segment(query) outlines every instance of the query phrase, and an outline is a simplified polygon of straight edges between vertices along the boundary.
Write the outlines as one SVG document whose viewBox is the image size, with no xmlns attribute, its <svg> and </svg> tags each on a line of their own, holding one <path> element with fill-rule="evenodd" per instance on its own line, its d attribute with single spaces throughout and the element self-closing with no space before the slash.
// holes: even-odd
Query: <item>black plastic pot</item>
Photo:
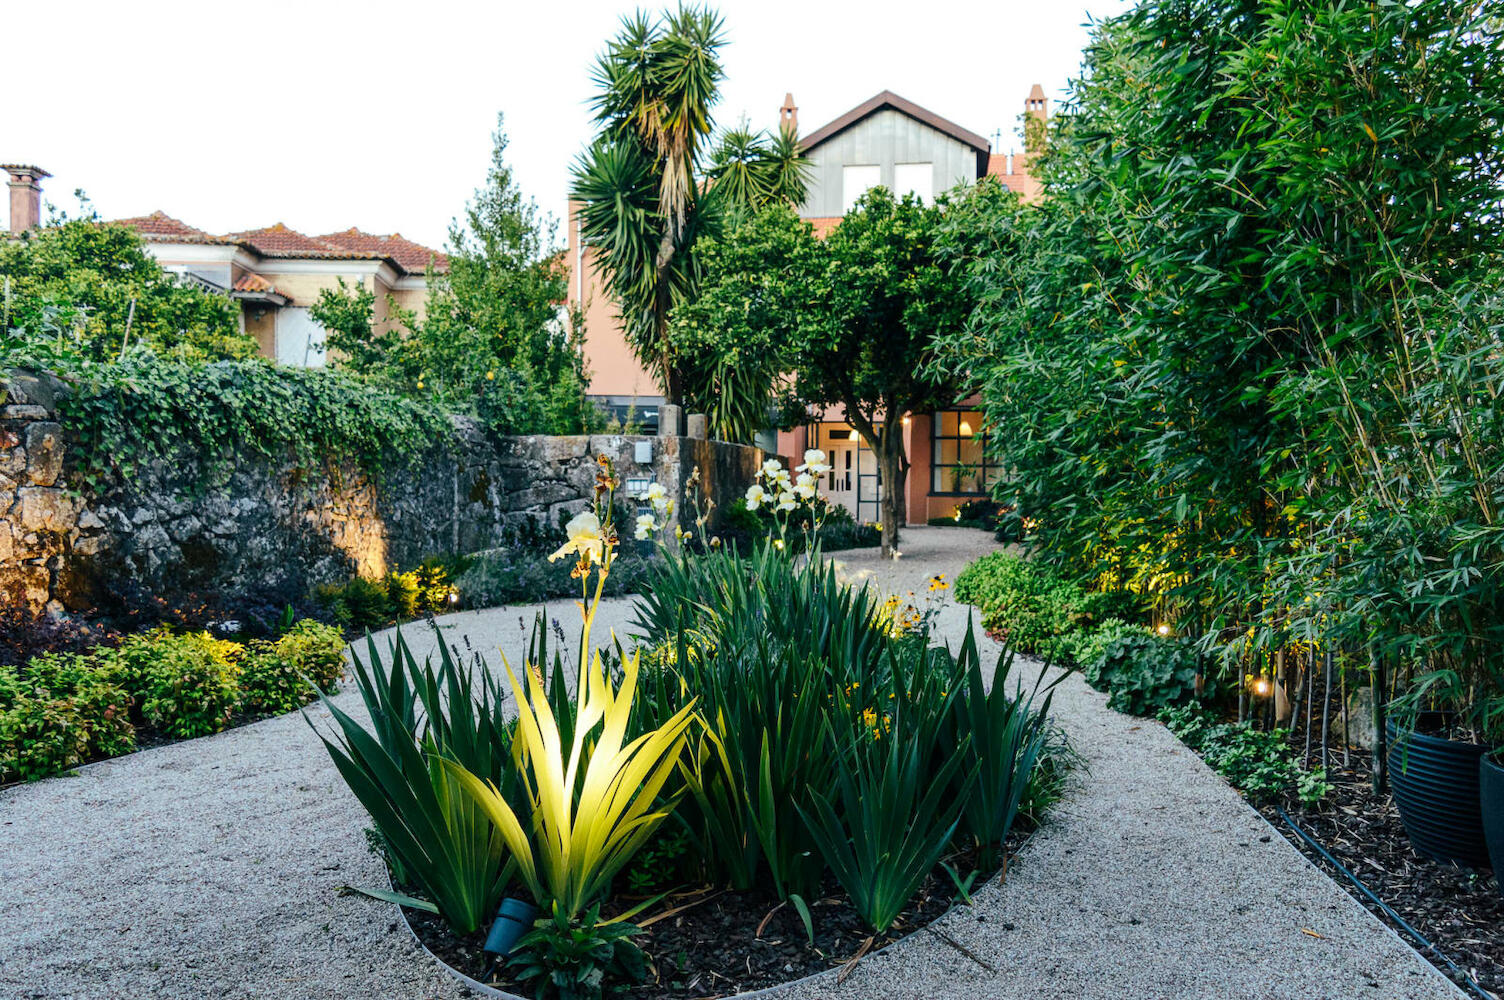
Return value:
<svg viewBox="0 0 1504 1000">
<path fill-rule="evenodd" d="M 1489 748 L 1480 745 L 1456 742 L 1426 734 L 1423 730 L 1441 723 L 1439 718 L 1422 716 L 1419 722 L 1421 731 L 1399 731 L 1392 721 L 1387 726 L 1390 747 L 1387 760 L 1392 791 L 1408 836 L 1416 852 L 1437 862 L 1477 869 L 1491 866 L 1484 837 L 1479 785 L 1480 761 Z"/>
<path fill-rule="evenodd" d="M 1504 897 L 1504 750 L 1497 754 L 1483 757 L 1480 766 L 1480 801 L 1486 841 L 1500 895 Z"/>
</svg>

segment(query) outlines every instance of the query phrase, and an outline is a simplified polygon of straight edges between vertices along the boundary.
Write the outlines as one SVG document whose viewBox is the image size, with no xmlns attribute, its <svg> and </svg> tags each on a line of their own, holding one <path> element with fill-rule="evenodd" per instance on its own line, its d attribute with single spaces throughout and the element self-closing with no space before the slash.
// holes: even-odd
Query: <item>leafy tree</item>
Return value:
<svg viewBox="0 0 1504 1000">
<path fill-rule="evenodd" d="M 239 331 L 238 306 L 225 295 L 180 282 L 151 256 L 134 230 L 120 225 L 103 224 L 92 212 L 82 218 L 54 217 L 47 226 L 26 233 L 16 240 L 0 241 L 0 288 L 4 288 L 3 317 L 0 327 L 9 352 L 47 350 L 59 356 L 102 362 L 117 357 L 127 344 L 147 346 L 159 352 L 194 359 L 243 358 L 256 354 L 256 342 Z"/>
<path fill-rule="evenodd" d="M 1218 649 L 1257 672 L 1264 656 L 1300 638 L 1373 640 L 1402 657 L 1471 678 L 1477 692 L 1481 654 L 1504 637 L 1497 567 L 1504 564 L 1492 501 L 1504 476 L 1498 421 L 1500 299 L 1503 78 L 1494 69 L 1500 29 L 1474 6 L 1435 0 L 1407 4 L 1201 1 L 1145 5 L 1096 29 L 1084 73 L 1041 158 L 1047 197 L 1036 209 L 992 205 L 986 215 L 999 253 L 950 255 L 979 305 L 962 332 L 936 345 L 952 371 L 966 366 L 980 377 L 1001 463 L 1017 472 L 1004 492 L 1037 527 L 1036 552 L 1086 580 L 1131 588 L 1176 609 Z"/>
<path fill-rule="evenodd" d="M 379 332 L 375 329 L 374 314 L 375 292 L 359 283 L 347 285 L 343 278 L 338 278 L 336 289 L 322 289 L 310 311 L 310 316 L 326 330 L 326 345 L 338 356 L 340 366 L 354 371 L 375 375 L 388 370 L 391 360 L 400 349 L 402 337 L 400 328 L 391 324 Z"/>
<path fill-rule="evenodd" d="M 965 294 L 948 267 L 938 259 L 935 243 L 947 204 L 944 196 L 928 206 L 910 194 L 898 201 L 883 187 L 870 190 L 818 246 L 814 267 L 808 271 L 812 301 L 793 350 L 797 396 L 806 403 L 818 407 L 841 405 L 849 422 L 877 457 L 882 479 L 882 543 L 884 555 L 892 555 L 905 513 L 904 493 L 909 465 L 903 442 L 902 416 L 955 404 L 959 394 L 959 380 L 925 375 L 933 354 L 932 341 L 958 328 L 967 312 Z"/>
<path fill-rule="evenodd" d="M 809 224 L 802 222 L 787 204 L 776 203 L 744 220 L 722 238 L 702 241 L 699 250 L 704 277 L 698 298 L 675 309 L 669 331 L 671 349 L 685 372 L 683 403 L 692 411 L 706 413 L 713 435 L 724 440 L 748 442 L 769 423 L 777 390 L 793 367 L 791 331 L 795 329 L 808 298 L 806 271 L 818 250 Z"/>
<path fill-rule="evenodd" d="M 587 380 L 582 354 L 583 324 L 580 314 L 560 314 L 567 291 L 565 273 L 552 238 L 552 224 L 519 189 L 505 157 L 507 139 L 499 115 L 486 182 L 467 205 L 464 220 L 450 226 L 448 274 L 429 274 L 430 291 L 422 320 L 389 302 L 387 324 L 374 323 L 374 293 L 345 285 L 322 292 L 311 314 L 330 331 L 330 345 L 343 355 L 342 365 L 373 380 L 457 412 L 475 413 L 499 433 L 575 433 L 591 427 L 596 419 L 584 396 Z"/>
<path fill-rule="evenodd" d="M 598 91 L 594 104 L 600 133 L 575 167 L 572 197 L 580 201 L 583 240 L 598 250 L 607 289 L 617 305 L 629 346 L 657 378 L 669 402 L 682 402 L 686 391 L 685 361 L 676 352 L 668 329 L 672 309 L 697 297 L 702 275 L 695 244 L 703 237 L 721 233 L 727 212 L 744 213 L 772 200 L 802 201 L 805 164 L 793 135 L 758 136 L 741 127 L 729 133 L 711 154 L 712 109 L 723 72 L 717 51 L 723 42 L 722 20 L 710 9 L 685 6 L 654 21 L 642 12 L 623 20 L 622 31 L 609 43 L 594 72 Z"/>
<path fill-rule="evenodd" d="M 729 238 L 706 247 L 706 283 L 697 302 L 682 309 L 674 326 L 687 355 L 701 360 L 708 375 L 704 404 L 721 426 L 749 434 L 781 372 L 791 376 L 789 388 L 796 408 L 842 406 L 846 417 L 878 459 L 882 477 L 883 547 L 891 554 L 904 513 L 904 488 L 909 465 L 903 442 L 902 415 L 953 404 L 958 396 L 958 379 L 924 374 L 932 359 L 931 340 L 957 329 L 966 313 L 964 293 L 937 256 L 935 244 L 947 207 L 944 198 L 927 207 L 911 195 L 897 201 L 885 188 L 873 188 L 823 241 L 786 206 L 774 205 L 738 227 Z M 739 379 L 757 384 L 759 394 L 746 392 L 758 404 L 739 411 L 733 402 L 741 393 L 731 388 Z"/>
</svg>

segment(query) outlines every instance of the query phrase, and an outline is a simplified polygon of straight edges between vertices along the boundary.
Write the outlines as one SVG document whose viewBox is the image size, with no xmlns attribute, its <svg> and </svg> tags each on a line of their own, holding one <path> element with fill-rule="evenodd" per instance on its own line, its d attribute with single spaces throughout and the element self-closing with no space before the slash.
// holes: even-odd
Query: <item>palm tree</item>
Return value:
<svg viewBox="0 0 1504 1000">
<path fill-rule="evenodd" d="M 623 19 L 621 32 L 608 44 L 593 73 L 598 92 L 593 104 L 600 133 L 575 166 L 572 197 L 582 203 L 580 216 L 583 241 L 597 250 L 608 290 L 618 307 L 627 339 L 638 358 L 656 375 L 669 402 L 679 403 L 685 395 L 685 369 L 673 352 L 668 332 L 669 315 L 676 304 L 693 299 L 701 278 L 693 249 L 700 237 L 720 233 L 727 210 L 757 207 L 773 197 L 803 201 L 805 165 L 794 135 L 769 139 L 741 129 L 728 133 L 702 170 L 713 123 L 711 113 L 724 73 L 717 53 L 724 40 L 722 19 L 709 8 L 685 6 L 654 21 L 641 13 Z"/>
</svg>

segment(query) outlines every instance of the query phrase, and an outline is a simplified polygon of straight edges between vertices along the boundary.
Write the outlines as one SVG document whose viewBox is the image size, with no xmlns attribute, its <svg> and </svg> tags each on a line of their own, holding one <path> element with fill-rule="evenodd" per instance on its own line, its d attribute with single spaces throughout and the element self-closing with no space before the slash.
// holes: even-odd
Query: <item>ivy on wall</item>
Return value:
<svg viewBox="0 0 1504 1000">
<path fill-rule="evenodd" d="M 452 426 L 442 412 L 336 371 L 278 367 L 261 360 L 232 360 L 203 363 L 164 358 L 142 351 L 130 352 L 113 364 L 81 367 L 68 376 L 73 390 L 58 404 L 72 436 L 83 486 L 95 484 L 112 470 L 130 478 L 142 463 L 153 459 L 199 463 L 206 478 L 227 472 L 237 460 L 248 456 L 287 457 L 304 466 L 351 464 L 370 474 L 414 461 L 424 450 L 452 433 Z"/>
</svg>

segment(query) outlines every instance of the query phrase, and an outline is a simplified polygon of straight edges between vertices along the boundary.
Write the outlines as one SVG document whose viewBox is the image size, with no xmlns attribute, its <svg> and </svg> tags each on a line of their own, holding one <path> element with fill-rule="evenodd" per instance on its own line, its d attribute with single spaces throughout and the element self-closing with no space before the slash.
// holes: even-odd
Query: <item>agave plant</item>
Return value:
<svg viewBox="0 0 1504 1000">
<path fill-rule="evenodd" d="M 514 754 L 525 810 L 521 816 L 495 783 L 482 779 L 454 760 L 442 760 L 443 766 L 493 822 L 513 854 L 519 876 L 540 905 L 554 904 L 566 918 L 573 918 L 604 893 L 612 877 L 652 834 L 670 810 L 656 807 L 660 793 L 677 766 L 694 713 L 693 700 L 660 727 L 629 740 L 627 735 L 640 661 L 636 653 L 623 660 L 621 684 L 613 686 L 597 653 L 581 676 L 571 721 L 572 739 L 566 743 L 539 671 L 529 669 L 526 690 L 507 663 L 507 675 L 519 708 Z"/>
<path fill-rule="evenodd" d="M 399 630 L 385 657 L 368 635 L 366 659 L 353 655 L 355 679 L 371 721 L 371 732 L 326 697 L 321 701 L 334 720 L 337 732 L 333 738 L 314 727 L 341 775 L 371 817 L 398 882 L 411 883 L 427 900 L 370 889 L 366 893 L 437 912 L 457 933 L 468 934 L 481 928 L 494 915 L 515 867 L 489 816 L 467 795 L 440 759 L 458 759 L 506 789 L 512 785 L 505 762 L 510 758 L 510 733 L 494 683 L 484 670 L 463 671 L 440 640 L 438 666 L 427 660 L 420 668 Z"/>
</svg>

